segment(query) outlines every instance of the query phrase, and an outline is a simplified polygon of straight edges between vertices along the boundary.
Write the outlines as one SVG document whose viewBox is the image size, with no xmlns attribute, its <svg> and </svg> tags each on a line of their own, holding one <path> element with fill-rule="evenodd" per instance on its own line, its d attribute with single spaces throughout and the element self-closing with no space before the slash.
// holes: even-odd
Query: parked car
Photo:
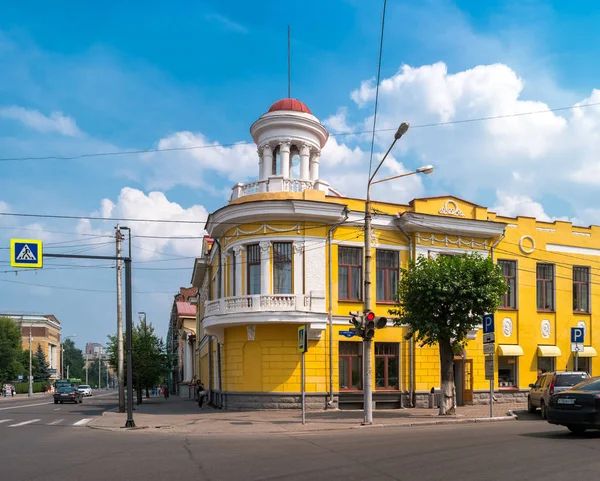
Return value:
<svg viewBox="0 0 600 481">
<path fill-rule="evenodd" d="M 531 388 L 528 397 L 528 408 L 529 412 L 534 413 L 539 407 L 542 419 L 546 419 L 546 413 L 551 397 L 555 394 L 566 390 L 590 377 L 588 373 L 584 372 L 568 371 L 564 372 L 550 372 L 542 374 L 535 383 L 528 386 Z"/>
<path fill-rule="evenodd" d="M 53 395 L 55 404 L 66 402 L 83 403 L 83 394 L 76 389 L 72 387 L 61 387 Z"/>
<path fill-rule="evenodd" d="M 546 412 L 548 423 L 565 426 L 572 432 L 576 434 L 581 434 L 590 429 L 600 429 L 600 377 L 590 378 L 563 392 L 553 395 L 550 399 Z"/>
<path fill-rule="evenodd" d="M 92 390 L 91 386 L 87 385 L 81 385 L 79 386 L 78 386 L 77 390 L 83 394 L 83 396 L 92 396 Z"/>
</svg>

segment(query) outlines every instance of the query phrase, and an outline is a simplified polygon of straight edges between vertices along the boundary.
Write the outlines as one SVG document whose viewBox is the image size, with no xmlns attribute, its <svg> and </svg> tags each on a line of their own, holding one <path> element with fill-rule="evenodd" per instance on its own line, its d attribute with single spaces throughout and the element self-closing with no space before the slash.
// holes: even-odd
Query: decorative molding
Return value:
<svg viewBox="0 0 600 481">
<path fill-rule="evenodd" d="M 538 231 L 545 232 L 549 232 L 551 233 L 556 232 L 556 229 L 552 228 L 548 228 L 536 227 L 537 232 Z"/>
<path fill-rule="evenodd" d="M 584 331 L 584 335 L 585 337 L 587 327 L 586 322 L 582 320 L 583 321 L 578 321 L 577 326 L 578 327 L 583 329 Z"/>
<path fill-rule="evenodd" d="M 453 200 L 447 200 L 444 205 L 439 211 L 440 214 L 449 215 L 460 217 L 465 217 L 465 215 L 459 208 L 457 203 Z"/>
<path fill-rule="evenodd" d="M 245 246 L 241 245 L 237 245 L 231 248 L 231 249 L 237 258 L 239 256 L 244 249 L 245 251 Z"/>
<path fill-rule="evenodd" d="M 259 244 L 262 253 L 268 253 L 269 250 L 271 246 L 271 242 L 269 241 L 261 241 Z"/>
<path fill-rule="evenodd" d="M 405 212 L 397 216 L 397 224 L 401 226 L 403 230 L 409 233 L 426 232 L 455 236 L 472 237 L 485 239 L 501 237 L 505 230 L 506 224 L 501 222 L 463 218 L 452 216 L 443 216 L 410 212 Z"/>
<path fill-rule="evenodd" d="M 518 224 L 507 224 L 506 227 L 509 228 L 518 228 Z"/>
<path fill-rule="evenodd" d="M 256 325 L 248 325 L 247 328 L 247 335 L 248 341 L 255 341 Z"/>
<path fill-rule="evenodd" d="M 592 234 L 588 233 L 574 231 L 573 230 L 572 235 L 587 237 L 591 237 L 591 235 Z"/>
<path fill-rule="evenodd" d="M 551 324 L 549 320 L 545 319 L 541 321 L 541 333 L 543 338 L 547 339 L 550 337 L 551 333 Z"/>
<path fill-rule="evenodd" d="M 507 317 L 503 319 L 502 326 L 502 330 L 505 337 L 509 337 L 512 335 L 513 329 L 513 323 L 511 318 Z"/>
<path fill-rule="evenodd" d="M 474 238 L 466 241 L 462 237 L 458 236 L 456 241 L 451 240 L 447 235 L 440 238 L 437 238 L 434 233 L 428 237 L 424 237 L 421 233 L 417 233 L 417 242 L 420 244 L 426 243 L 430 243 L 430 245 L 435 245 L 436 242 L 440 243 L 444 243 L 447 247 L 450 245 L 456 245 L 459 247 L 465 246 L 473 248 L 478 247 L 488 248 L 487 240 L 481 243 L 480 242 L 476 242 Z"/>
<path fill-rule="evenodd" d="M 301 253 L 304 251 L 305 247 L 305 243 L 303 241 L 301 242 L 293 242 L 293 246 L 295 253 Z"/>
<path fill-rule="evenodd" d="M 553 244 L 548 243 L 546 246 L 546 250 L 552 252 L 561 252 L 565 253 L 583 255 L 596 256 L 600 256 L 600 249 L 591 248 L 585 247 L 571 246 L 567 245 Z"/>
<path fill-rule="evenodd" d="M 289 140 L 284 140 L 279 143 L 280 152 L 283 153 L 289 153 L 290 151 L 291 146 L 292 142 Z"/>
<path fill-rule="evenodd" d="M 536 248 L 536 244 L 534 238 L 528 235 L 525 235 L 520 238 L 519 243 L 519 247 L 522 252 L 526 254 L 530 254 L 533 253 Z M 528 249 L 524 247 L 523 242 L 525 240 L 529 240 L 532 244 L 531 248 Z"/>
<path fill-rule="evenodd" d="M 239 235 L 245 236 L 257 234 L 262 231 L 263 234 L 267 234 L 269 231 L 273 232 L 282 233 L 295 231 L 300 235 L 300 223 L 295 224 L 295 225 L 288 229 L 281 229 L 271 226 L 265 222 L 260 226 L 256 229 L 251 231 L 246 231 L 238 227 L 235 230 L 232 235 L 224 237 L 225 241 L 234 238 L 241 236 Z"/>
</svg>

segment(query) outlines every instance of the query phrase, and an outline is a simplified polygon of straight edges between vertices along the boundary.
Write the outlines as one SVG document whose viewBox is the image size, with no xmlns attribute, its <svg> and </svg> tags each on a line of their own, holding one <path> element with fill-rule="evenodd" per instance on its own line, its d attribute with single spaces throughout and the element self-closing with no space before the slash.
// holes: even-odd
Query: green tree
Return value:
<svg viewBox="0 0 600 481">
<path fill-rule="evenodd" d="M 22 334 L 19 325 L 9 318 L 5 317 L 0 317 L 0 381 L 16 380 L 19 374 L 24 374 L 24 367 L 22 363 Z"/>
<path fill-rule="evenodd" d="M 106 387 L 106 370 L 107 368 L 106 363 L 103 359 L 101 362 L 98 358 L 91 361 L 88 367 L 88 378 L 90 386 L 102 388 Z M 100 385 L 99 382 L 99 373 L 100 375 Z M 100 362 L 102 363 L 100 367 Z M 100 373 L 98 372 L 100 368 Z"/>
<path fill-rule="evenodd" d="M 164 344 L 161 338 L 156 335 L 152 324 L 143 319 L 133 329 L 132 343 L 133 387 L 137 395 L 137 404 L 142 403 L 143 393 L 145 390 L 147 398 L 149 395 L 149 390 L 160 381 L 161 377 L 167 372 L 167 365 Z M 115 371 L 117 366 L 117 336 L 108 336 L 107 352 L 111 366 Z M 124 365 L 125 371 L 127 368 L 127 360 L 125 359 Z M 124 342 L 126 346 L 126 336 L 124 336 Z"/>
<path fill-rule="evenodd" d="M 34 380 L 41 381 L 48 381 L 50 378 L 49 365 L 46 360 L 46 356 L 42 349 L 41 344 L 38 343 L 38 346 L 34 356 L 37 362 L 36 368 L 33 371 Z"/>
<path fill-rule="evenodd" d="M 65 372 L 60 374 L 66 378 L 67 368 L 68 367 L 69 378 L 75 378 L 84 379 L 84 369 L 85 361 L 82 350 L 77 348 L 73 340 L 71 339 L 66 339 L 63 343 L 63 359 L 62 363 L 64 367 Z"/>
<path fill-rule="evenodd" d="M 434 259 L 421 258 L 411 263 L 408 269 L 402 269 L 398 291 L 398 305 L 389 313 L 397 317 L 396 324 L 409 326 L 408 340 L 414 336 L 421 346 L 438 345 L 440 358 L 442 399 L 439 415 L 454 414 L 453 398 L 455 389 L 454 382 L 454 350 L 465 345 L 467 333 L 482 322 L 482 316 L 487 313 L 494 313 L 499 306 L 500 298 L 507 289 L 501 269 L 489 258 L 484 258 L 476 254 L 457 256 L 440 256 Z"/>
</svg>

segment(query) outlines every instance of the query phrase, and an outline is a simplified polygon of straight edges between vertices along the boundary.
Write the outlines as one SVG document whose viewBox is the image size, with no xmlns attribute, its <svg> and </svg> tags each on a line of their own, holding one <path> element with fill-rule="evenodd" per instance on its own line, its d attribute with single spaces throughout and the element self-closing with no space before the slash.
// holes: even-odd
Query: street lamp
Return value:
<svg viewBox="0 0 600 481">
<path fill-rule="evenodd" d="M 33 395 L 33 386 L 32 365 L 32 324 L 30 324 L 29 335 L 29 380 L 28 397 L 32 397 Z"/>
<path fill-rule="evenodd" d="M 76 333 L 73 335 L 67 336 L 63 338 L 61 338 L 60 349 L 61 347 L 61 369 L 60 374 L 61 372 L 61 378 L 63 378 L 64 374 L 64 341 L 67 339 L 77 337 Z"/>
<path fill-rule="evenodd" d="M 409 130 L 409 123 L 403 122 L 394 134 L 394 140 L 390 146 L 375 170 L 369 179 L 367 187 L 367 194 L 365 206 L 364 231 L 365 265 L 364 294 L 364 312 L 371 311 L 371 267 L 372 257 L 371 253 L 372 231 L 372 226 L 370 189 L 373 184 L 379 183 L 416 174 L 430 174 L 434 171 L 434 167 L 430 165 L 423 166 L 414 171 L 397 175 L 375 181 L 373 180 L 397 141 Z M 363 383 L 364 405 L 364 424 L 372 424 L 372 338 L 363 338 Z"/>
<path fill-rule="evenodd" d="M 142 319 L 145 323 L 147 316 L 146 312 L 142 311 L 141 310 L 138 314 L 140 322 L 142 322 Z"/>
</svg>

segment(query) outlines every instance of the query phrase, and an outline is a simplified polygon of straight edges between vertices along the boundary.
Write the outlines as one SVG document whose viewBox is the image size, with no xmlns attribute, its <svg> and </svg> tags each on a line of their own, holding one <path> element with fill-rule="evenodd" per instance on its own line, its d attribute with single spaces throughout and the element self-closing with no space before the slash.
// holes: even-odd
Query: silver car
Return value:
<svg viewBox="0 0 600 481">
<path fill-rule="evenodd" d="M 531 414 L 539 408 L 541 412 L 542 419 L 546 419 L 546 409 L 549 403 L 551 396 L 562 391 L 566 390 L 590 377 L 587 372 L 579 372 L 574 371 L 570 372 L 551 372 L 543 373 L 537 380 L 535 384 L 529 384 L 530 390 L 528 397 L 528 409 Z"/>
<path fill-rule="evenodd" d="M 79 386 L 78 386 L 77 390 L 85 396 L 92 396 L 92 388 L 88 385 L 81 385 Z"/>
</svg>

